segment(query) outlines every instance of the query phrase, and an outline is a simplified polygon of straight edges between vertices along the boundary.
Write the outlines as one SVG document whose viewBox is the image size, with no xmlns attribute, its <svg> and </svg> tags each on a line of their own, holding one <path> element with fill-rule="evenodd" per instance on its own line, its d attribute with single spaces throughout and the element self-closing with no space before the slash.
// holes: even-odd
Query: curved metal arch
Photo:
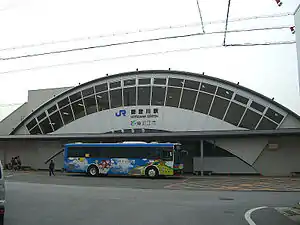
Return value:
<svg viewBox="0 0 300 225">
<path fill-rule="evenodd" d="M 85 83 L 69 89 L 62 93 L 56 96 L 43 104 L 35 110 L 22 121 L 18 124 L 10 134 L 14 134 L 18 129 L 28 121 L 31 117 L 42 109 L 56 101 L 61 98 L 65 96 L 69 96 L 73 91 L 80 90 L 85 88 L 90 87 L 94 84 L 103 81 L 135 75 L 150 74 L 148 75 L 159 74 L 171 74 L 180 76 L 184 76 L 193 77 L 198 79 L 202 78 L 208 80 L 218 83 L 227 85 L 233 88 L 244 91 L 260 98 L 281 109 L 287 113 L 291 115 L 300 120 L 300 116 L 295 113 L 282 105 L 263 95 L 259 93 L 240 85 L 218 78 L 209 76 L 202 74 L 188 72 L 182 71 L 160 70 L 146 70 L 142 71 L 136 71 L 120 73 L 95 79 Z"/>
</svg>

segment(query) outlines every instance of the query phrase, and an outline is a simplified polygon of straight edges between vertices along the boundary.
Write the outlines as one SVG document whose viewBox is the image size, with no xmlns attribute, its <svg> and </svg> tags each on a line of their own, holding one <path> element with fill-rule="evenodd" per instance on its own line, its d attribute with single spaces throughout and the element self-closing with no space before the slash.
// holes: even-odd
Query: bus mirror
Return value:
<svg viewBox="0 0 300 225">
<path fill-rule="evenodd" d="M 180 151 L 181 149 L 181 145 L 175 145 L 175 149 L 176 151 Z"/>
<path fill-rule="evenodd" d="M 188 155 L 188 151 L 184 150 L 181 150 L 180 153 L 182 157 L 183 157 Z"/>
</svg>

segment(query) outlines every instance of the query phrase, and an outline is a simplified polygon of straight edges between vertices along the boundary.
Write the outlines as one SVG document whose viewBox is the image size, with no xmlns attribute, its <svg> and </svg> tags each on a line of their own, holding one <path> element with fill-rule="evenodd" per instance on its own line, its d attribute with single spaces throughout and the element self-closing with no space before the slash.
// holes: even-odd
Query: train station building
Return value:
<svg viewBox="0 0 300 225">
<path fill-rule="evenodd" d="M 246 174 L 279 175 L 287 176 L 295 172 L 300 172 L 300 116 L 273 100 L 240 85 L 202 74 L 168 70 L 150 70 L 129 72 L 107 76 L 73 87 L 38 90 L 28 91 L 28 101 L 12 113 L 0 123 L 0 158 L 6 163 L 14 156 L 20 156 L 24 164 L 36 169 L 44 169 L 48 167 L 44 162 L 52 155 L 60 150 L 64 144 L 75 142 L 117 142 L 135 140 L 135 141 L 180 142 L 189 153 L 185 160 L 185 172 L 199 172 L 221 174 Z M 55 160 L 58 167 L 63 167 L 63 156 L 59 155 Z"/>
</svg>

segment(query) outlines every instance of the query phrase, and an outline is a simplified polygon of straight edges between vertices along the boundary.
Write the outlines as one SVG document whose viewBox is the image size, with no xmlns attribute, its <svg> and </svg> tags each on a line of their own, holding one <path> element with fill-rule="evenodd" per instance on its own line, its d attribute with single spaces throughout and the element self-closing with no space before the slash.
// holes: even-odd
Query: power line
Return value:
<svg viewBox="0 0 300 225">
<path fill-rule="evenodd" d="M 58 54 L 66 53 L 71 52 L 88 50 L 102 48 L 117 46 L 134 44 L 138 43 L 153 42 L 157 41 L 174 39 L 187 38 L 196 36 L 207 35 L 219 34 L 228 33 L 249 32 L 256 31 L 275 30 L 291 28 L 288 26 L 279 26 L 277 27 L 270 27 L 260 28 L 244 29 L 232 30 L 222 31 L 218 31 L 206 33 L 193 33 L 182 35 L 171 36 L 167 36 L 155 38 L 146 39 L 129 41 L 123 42 L 119 42 L 101 45 L 90 46 L 86 47 L 74 48 L 62 50 L 46 52 L 31 54 L 15 56 L 12 57 L 0 58 L 1 61 L 14 60 L 24 58 L 43 56 L 47 55 Z M 225 46 L 225 43 L 223 43 L 223 46 Z"/>
<path fill-rule="evenodd" d="M 27 48 L 38 47 L 49 45 L 64 43 L 75 42 L 80 41 L 84 41 L 102 38 L 109 37 L 114 37 L 118 36 L 134 34 L 141 33 L 152 32 L 162 30 L 168 30 L 175 29 L 188 28 L 197 27 L 202 25 L 201 23 L 189 23 L 191 24 L 186 24 L 171 26 L 167 26 L 159 27 L 155 28 L 141 29 L 134 31 L 127 31 L 107 34 L 92 36 L 75 38 L 63 40 L 44 42 L 37 44 L 22 45 L 5 48 L 0 49 L 0 51 L 7 51 Z M 285 17 L 289 16 L 293 16 L 293 13 L 287 12 L 286 13 L 274 14 L 270 14 L 257 16 L 245 17 L 236 18 L 228 20 L 228 22 L 240 22 L 244 21 L 260 19 L 275 18 Z M 203 22 L 203 25 L 208 25 L 226 23 L 226 20 L 213 20 L 215 21 Z"/>
<path fill-rule="evenodd" d="M 17 106 L 24 104 L 22 103 L 10 103 L 8 104 L 0 104 L 0 107 L 4 107 Z"/>
<path fill-rule="evenodd" d="M 247 47 L 258 46 L 262 46 L 279 45 L 285 45 L 294 44 L 297 42 L 295 41 L 282 41 L 280 42 L 273 42 L 257 43 L 251 43 L 235 44 L 226 44 L 225 47 Z"/>
<path fill-rule="evenodd" d="M 201 11 L 199 4 L 199 2 L 200 1 L 196 0 L 197 2 L 197 6 L 200 18 L 200 20 L 202 28 L 203 33 L 205 33 L 204 24 L 203 23 L 203 19 Z"/>
<path fill-rule="evenodd" d="M 102 61 L 108 61 L 122 59 L 140 57 L 145 56 L 156 55 L 171 54 L 169 53 L 185 52 L 203 49 L 208 49 L 219 48 L 224 47 L 223 45 L 214 45 L 210 46 L 205 46 L 190 48 L 186 48 L 163 51 L 146 53 L 128 55 L 115 57 L 103 58 L 91 60 L 81 61 L 66 63 L 56 64 L 45 66 L 34 67 L 22 69 L 4 71 L 0 72 L 0 75 L 6 74 L 23 72 L 28 71 L 40 70 L 50 68 L 60 67 L 64 66 L 68 66 L 84 64 L 92 63 Z M 281 42 L 274 42 L 256 43 L 234 44 L 229 44 L 225 46 L 225 47 L 237 47 L 246 46 L 244 47 L 258 46 L 283 45 L 294 44 L 297 42 L 293 41 L 283 41 Z"/>
<path fill-rule="evenodd" d="M 227 45 L 226 44 L 226 37 L 228 26 L 228 22 L 230 10 L 231 0 L 228 0 L 228 4 L 226 17 L 225 30 L 224 35 L 223 46 Z"/>
</svg>

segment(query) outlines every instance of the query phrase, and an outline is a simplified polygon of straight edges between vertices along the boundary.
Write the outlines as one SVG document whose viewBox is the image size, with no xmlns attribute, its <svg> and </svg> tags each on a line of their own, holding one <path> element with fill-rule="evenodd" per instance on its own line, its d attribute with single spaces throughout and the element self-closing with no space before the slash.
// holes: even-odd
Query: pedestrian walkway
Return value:
<svg viewBox="0 0 300 225">
<path fill-rule="evenodd" d="M 219 190 L 228 191 L 267 191 L 290 192 L 288 191 L 300 192 L 300 178 L 287 178 L 281 177 L 283 178 L 259 177 L 189 177 L 181 182 L 177 182 L 170 185 L 165 186 L 166 189 L 180 189 L 203 190 L 216 190 L 221 191 Z"/>
</svg>

